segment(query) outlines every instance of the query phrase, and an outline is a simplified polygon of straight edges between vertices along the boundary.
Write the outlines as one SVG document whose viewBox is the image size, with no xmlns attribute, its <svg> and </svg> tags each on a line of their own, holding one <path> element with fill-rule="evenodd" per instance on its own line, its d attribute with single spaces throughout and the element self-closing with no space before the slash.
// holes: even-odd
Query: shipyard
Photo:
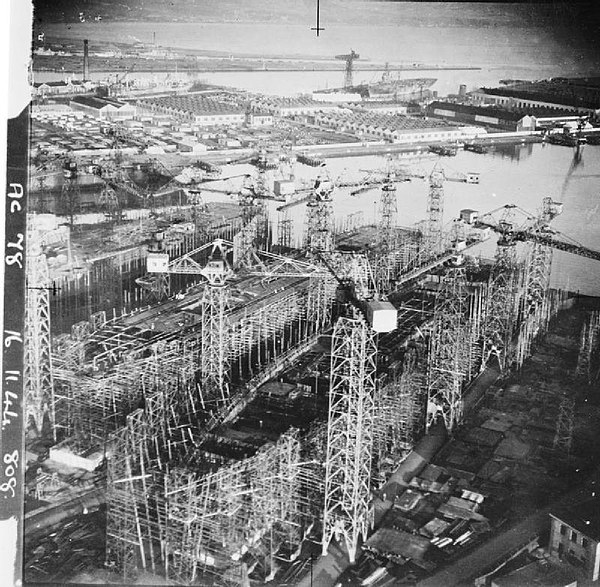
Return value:
<svg viewBox="0 0 600 587">
<path fill-rule="evenodd" d="M 206 22 L 194 33 L 182 2 L 171 2 L 172 19 L 160 2 L 87 3 L 84 13 L 70 6 L 55 16 L 41 8 L 33 30 L 23 360 L 24 411 L 22 584 L 73 584 L 332 587 L 414 585 L 430 586 L 595 585 L 600 577 L 599 459 L 600 411 L 600 192 L 600 71 L 555 66 L 496 68 L 475 52 L 395 52 L 356 30 L 368 13 L 394 30 L 387 20 L 430 31 L 447 8 L 429 6 L 425 17 L 410 3 L 349 3 L 348 13 L 285 1 L 276 17 L 257 2 L 205 7 Z M 306 46 L 256 40 L 265 31 L 284 36 L 304 29 Z M 491 5 L 492 15 L 508 18 L 518 7 Z M 464 8 L 472 20 L 493 18 L 475 5 Z M 240 38 L 224 41 L 223 26 Z"/>
</svg>

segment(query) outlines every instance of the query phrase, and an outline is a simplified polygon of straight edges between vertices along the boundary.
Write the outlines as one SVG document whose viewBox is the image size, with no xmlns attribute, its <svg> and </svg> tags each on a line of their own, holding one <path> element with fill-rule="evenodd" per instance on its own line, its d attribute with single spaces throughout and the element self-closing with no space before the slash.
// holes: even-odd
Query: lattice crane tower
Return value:
<svg viewBox="0 0 600 587">
<path fill-rule="evenodd" d="M 332 344 L 329 415 L 327 431 L 327 448 L 322 547 L 325 554 L 334 535 L 345 542 L 351 564 L 355 559 L 360 538 L 366 539 L 368 531 L 372 524 L 372 513 L 370 507 L 370 485 L 373 439 L 374 397 L 376 382 L 376 347 L 375 334 L 362 317 L 340 317 L 334 328 Z"/>
<path fill-rule="evenodd" d="M 226 284 L 228 278 L 232 275 L 232 271 L 225 257 L 225 252 L 220 242 L 216 241 L 213 247 L 208 263 L 201 272 L 208 282 L 204 290 L 201 302 L 201 324 L 200 385 L 201 401 L 205 409 L 211 409 L 205 404 L 214 402 L 218 403 L 225 401 L 229 393 L 228 383 L 229 375 L 229 352 L 230 342 L 228 334 L 230 330 L 227 317 L 228 295 Z"/>
<path fill-rule="evenodd" d="M 336 60 L 342 60 L 346 62 L 344 84 L 344 88 L 348 89 L 353 86 L 353 62 L 361 57 L 353 50 L 348 54 L 336 55 Z"/>
<path fill-rule="evenodd" d="M 65 212 L 69 219 L 69 223 L 72 228 L 75 215 L 80 211 L 81 197 L 78 179 L 78 167 L 75 161 L 68 159 L 63 163 L 63 184 L 61 192 L 61 201 Z"/>
<path fill-rule="evenodd" d="M 427 205 L 427 220 L 425 240 L 425 245 L 427 253 L 431 256 L 440 251 L 442 246 L 444 194 L 443 184 L 445 179 L 444 170 L 436 163 L 429 177 L 429 191 Z"/>
<path fill-rule="evenodd" d="M 51 351 L 49 290 L 51 285 L 46 257 L 42 251 L 39 233 L 34 229 L 32 217 L 29 215 L 27 230 L 26 296 L 25 313 L 24 360 L 24 381 L 26 414 L 28 422 L 32 421 L 39 434 L 42 430 L 45 416 L 47 415 L 54 432 L 53 393 L 53 383 Z"/>
<path fill-rule="evenodd" d="M 393 276 L 394 262 L 394 253 L 398 248 L 397 229 L 396 231 L 398 212 L 396 194 L 396 189 L 391 179 L 391 175 L 387 174 L 381 189 L 381 208 L 379 224 L 377 251 L 378 259 L 376 270 L 378 286 L 383 291 L 387 288 Z"/>
<path fill-rule="evenodd" d="M 315 181 L 312 195 L 307 204 L 307 211 L 305 247 L 309 252 L 328 252 L 332 250 L 334 245 L 333 238 L 333 212 L 332 201 L 333 183 L 325 172 L 319 175 Z"/>
<path fill-rule="evenodd" d="M 507 208 L 498 226 L 502 231 L 497 243 L 495 262 L 488 281 L 484 322 L 482 335 L 483 339 L 482 360 L 481 367 L 482 371 L 488 364 L 491 358 L 495 356 L 502 371 L 507 367 L 510 361 L 508 355 L 510 344 L 515 328 L 517 301 L 517 266 L 516 243 L 512 236 L 512 209 Z"/>
<path fill-rule="evenodd" d="M 428 393 L 426 425 L 427 430 L 441 415 L 448 430 L 452 430 L 456 424 L 461 423 L 463 412 L 462 387 L 467 367 L 465 363 L 468 357 L 469 331 L 467 320 L 469 305 L 469 296 L 467 288 L 465 268 L 460 265 L 449 268 L 445 276 L 436 302 L 429 344 L 427 383 Z"/>
<path fill-rule="evenodd" d="M 533 314 L 539 311 L 547 295 L 550 280 L 553 251 L 552 247 L 543 243 L 531 241 L 526 267 L 527 271 L 524 292 L 524 310 L 526 314 Z M 543 199 L 541 212 L 532 230 L 536 232 L 543 231 L 548 228 L 550 221 L 562 211 L 562 204 L 556 203 L 551 198 L 547 197 Z"/>
</svg>

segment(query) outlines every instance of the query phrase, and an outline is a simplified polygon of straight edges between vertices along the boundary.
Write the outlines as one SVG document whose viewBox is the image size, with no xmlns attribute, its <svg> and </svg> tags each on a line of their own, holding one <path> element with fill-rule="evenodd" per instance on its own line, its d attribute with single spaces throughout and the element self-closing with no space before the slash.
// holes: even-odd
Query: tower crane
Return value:
<svg viewBox="0 0 600 587">
<path fill-rule="evenodd" d="M 351 88 L 353 85 L 353 62 L 361 57 L 360 55 L 353 50 L 348 54 L 335 55 L 335 59 L 345 61 L 346 65 L 345 70 L 344 84 L 344 88 Z"/>
</svg>

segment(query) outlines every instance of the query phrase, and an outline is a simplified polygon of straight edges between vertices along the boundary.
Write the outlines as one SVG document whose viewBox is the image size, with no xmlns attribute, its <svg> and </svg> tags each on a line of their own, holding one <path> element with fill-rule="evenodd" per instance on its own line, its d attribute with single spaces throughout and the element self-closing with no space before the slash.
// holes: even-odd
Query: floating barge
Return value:
<svg viewBox="0 0 600 587">
<path fill-rule="evenodd" d="M 317 157 L 309 156 L 309 155 L 301 153 L 297 155 L 297 161 L 302 164 L 312 167 L 321 167 L 324 163 L 323 159 Z"/>
<path fill-rule="evenodd" d="M 480 143 L 465 143 L 464 148 L 465 151 L 469 151 L 480 154 L 484 154 L 488 153 L 489 149 L 488 147 Z"/>
<path fill-rule="evenodd" d="M 458 149 L 456 146 L 444 145 L 429 145 L 429 151 L 433 153 L 437 154 L 441 156 L 456 156 Z"/>
</svg>

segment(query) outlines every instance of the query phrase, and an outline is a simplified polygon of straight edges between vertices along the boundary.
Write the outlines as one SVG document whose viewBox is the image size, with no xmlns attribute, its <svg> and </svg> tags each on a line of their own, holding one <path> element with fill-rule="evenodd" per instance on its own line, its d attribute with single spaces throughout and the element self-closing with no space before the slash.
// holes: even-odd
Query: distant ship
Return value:
<svg viewBox="0 0 600 587">
<path fill-rule="evenodd" d="M 321 91 L 324 93 L 351 93 L 360 94 L 363 100 L 374 101 L 397 102 L 406 102 L 414 100 L 421 100 L 429 96 L 429 88 L 438 80 L 435 78 L 421 78 L 401 79 L 397 77 L 393 78 L 387 70 L 382 76 L 381 80 L 374 82 L 356 85 L 345 88 L 340 88 Z"/>
</svg>

